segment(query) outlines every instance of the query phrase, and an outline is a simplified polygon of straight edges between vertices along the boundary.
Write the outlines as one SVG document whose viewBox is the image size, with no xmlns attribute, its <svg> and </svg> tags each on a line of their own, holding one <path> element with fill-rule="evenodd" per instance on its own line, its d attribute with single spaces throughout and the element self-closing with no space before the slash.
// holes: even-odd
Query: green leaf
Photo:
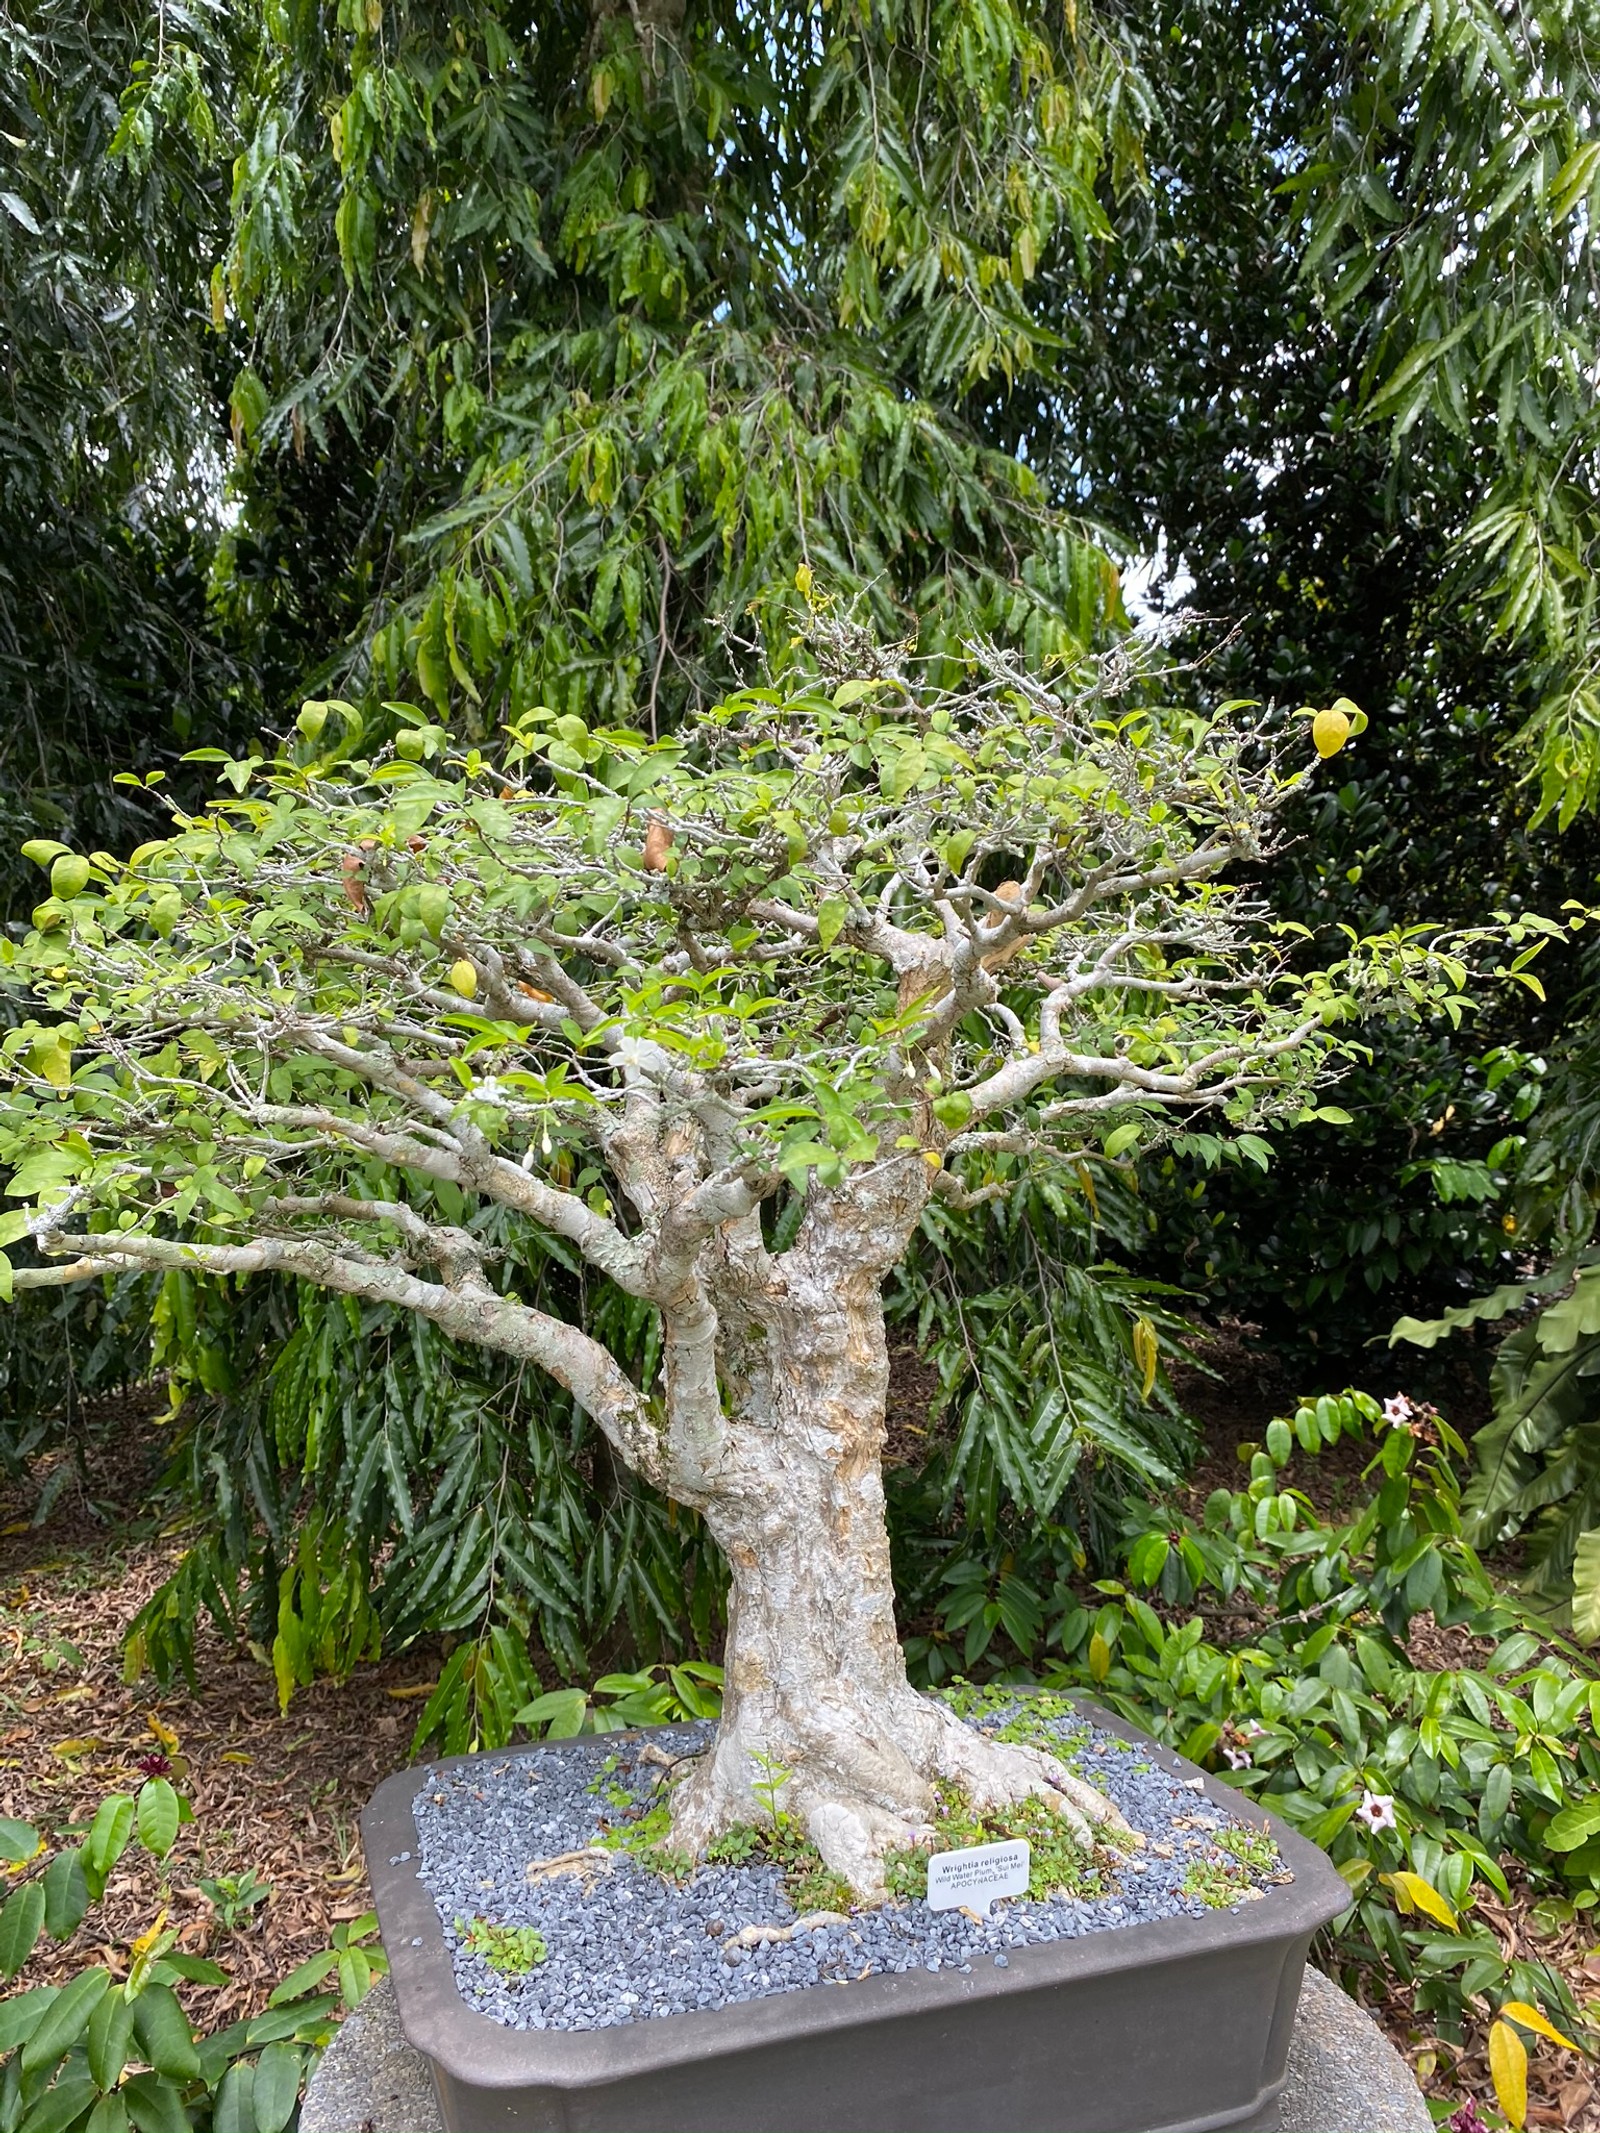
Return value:
<svg viewBox="0 0 1600 2133">
<path fill-rule="evenodd" d="M 1600 1529 L 1590 1529 L 1581 1533 L 1576 1544 L 1573 1567 L 1572 1623 L 1575 1635 L 1586 1644 L 1600 1643 Z"/>
<path fill-rule="evenodd" d="M 89 1896 L 80 1850 L 73 1846 L 58 1853 L 42 1877 L 45 1900 L 45 1927 L 58 1942 L 69 1939 L 82 1921 L 88 1908 Z"/>
<path fill-rule="evenodd" d="M 437 941 L 449 921 L 452 907 L 450 892 L 442 884 L 427 882 L 418 889 L 416 900 L 417 915 L 431 937 Z"/>
<path fill-rule="evenodd" d="M 108 1971 L 97 1967 L 79 1972 L 62 1990 L 23 2048 L 21 2065 L 24 2076 L 55 2065 L 84 2035 L 93 2012 L 112 1984 Z"/>
<path fill-rule="evenodd" d="M 254 2105 L 255 2069 L 247 2062 L 237 2061 L 226 2070 L 217 2093 L 213 2118 L 213 2133 L 258 2133 Z"/>
<path fill-rule="evenodd" d="M 23 1864 L 32 1859 L 40 1848 L 40 1833 L 34 1826 L 23 1821 L 7 1817 L 0 1817 L 0 1861 L 12 1864 Z"/>
<path fill-rule="evenodd" d="M 1142 1126 L 1140 1121 L 1130 1121 L 1115 1129 L 1108 1135 L 1103 1145 L 1103 1153 L 1107 1159 L 1115 1160 L 1136 1145 L 1141 1136 Z"/>
<path fill-rule="evenodd" d="M 1552 1850 L 1562 1852 L 1572 1851 L 1600 1832 L 1600 1792 L 1563 1809 L 1552 1819 L 1545 1832 L 1545 1844 Z"/>
<path fill-rule="evenodd" d="M 87 2044 L 89 2069 L 100 2090 L 111 2090 L 117 2085 L 126 2063 L 134 2022 L 134 2005 L 119 1991 L 107 1993 L 94 2010 L 88 2025 Z"/>
<path fill-rule="evenodd" d="M 48 839 L 30 839 L 19 848 L 22 856 L 45 868 L 49 868 L 58 856 L 68 853 L 71 848 L 58 840 Z"/>
<path fill-rule="evenodd" d="M 544 1727 L 548 1738 L 555 1739 L 575 1737 L 581 1732 L 588 1712 L 588 1698 L 584 1691 L 572 1688 L 548 1692 L 533 1700 L 514 1715 L 513 1724 Z"/>
<path fill-rule="evenodd" d="M 91 1892 L 97 1894 L 96 1881 L 102 1888 L 106 1878 L 121 1856 L 133 1831 L 135 1818 L 135 1802 L 131 1796 L 114 1794 L 102 1799 L 83 1847 L 83 1861 L 90 1877 Z"/>
<path fill-rule="evenodd" d="M 43 1886 L 37 1881 L 15 1890 L 0 1911 L 0 1978 L 8 1981 L 18 1973 L 31 1954 L 43 1925 L 45 1909 Z"/>
<path fill-rule="evenodd" d="M 146 2071 L 130 2077 L 121 2090 L 129 2114 L 140 2133 L 192 2133 L 192 2125 L 178 2088 L 158 2073 Z"/>
<path fill-rule="evenodd" d="M 69 902 L 81 893 L 89 881 L 91 869 L 88 859 L 82 855 L 69 852 L 63 854 L 52 863 L 50 875 L 51 894 L 64 902 Z"/>
<path fill-rule="evenodd" d="M 149 1780 L 142 1786 L 137 1800 L 136 1821 L 139 1839 L 144 1848 L 158 1858 L 165 1858 L 172 1848 L 179 1826 L 178 1796 L 166 1778 L 157 1777 Z"/>
<path fill-rule="evenodd" d="M 193 1956 L 179 1952 L 170 1952 L 160 1959 L 163 1967 L 169 1969 L 185 1981 L 215 1986 L 227 1983 L 229 1974 L 223 1967 L 211 1959 Z"/>
<path fill-rule="evenodd" d="M 822 901 L 817 912 L 819 941 L 824 950 L 831 947 L 850 917 L 850 906 L 846 898 L 831 895 Z"/>
<path fill-rule="evenodd" d="M 255 2069 L 254 2110 L 259 2133 L 281 2133 L 292 2115 L 299 2092 L 302 2066 L 301 2054 L 289 2043 L 270 2044 L 261 2054 Z"/>
<path fill-rule="evenodd" d="M 338 1995 L 329 1994 L 295 2001 L 252 2019 L 247 2026 L 247 2048 L 255 2049 L 266 2043 L 293 2036 L 308 2025 L 316 2024 L 340 2006 Z M 330 1969 L 336 1959 L 330 1955 L 327 1963 Z"/>
<path fill-rule="evenodd" d="M 63 2080 L 46 2089 L 22 2120 L 21 2133 L 65 2133 L 91 2106 L 95 2098 L 94 2084 L 85 2076 L 74 2076 Z"/>
<path fill-rule="evenodd" d="M 127 2133 L 129 2123 L 125 2099 L 120 2093 L 102 2094 L 97 2100 L 86 2124 L 85 2133 Z"/>
<path fill-rule="evenodd" d="M 58 1996 L 59 1988 L 52 1986 L 40 1986 L 20 1993 L 0 2004 L 0 2055 L 4 2055 L 26 2041 Z"/>
<path fill-rule="evenodd" d="M 140 1993 L 134 2004 L 135 2028 L 146 2059 L 158 2072 L 180 2081 L 192 2080 L 201 2070 L 188 2020 L 170 1987 L 151 1983 Z"/>
<path fill-rule="evenodd" d="M 277 1985 L 269 1996 L 268 2005 L 275 2008 L 297 1999 L 309 1992 L 314 1992 L 335 1966 L 337 1956 L 331 1951 L 323 1951 L 296 1968 Z M 252 2036 L 252 2042 L 259 2041 Z"/>
<path fill-rule="evenodd" d="M 370 1988 L 372 1981 L 371 1966 L 364 1952 L 358 1948 L 347 1947 L 339 1953 L 337 1967 L 341 1995 L 346 2006 L 352 2010 L 358 2007 Z"/>
</svg>

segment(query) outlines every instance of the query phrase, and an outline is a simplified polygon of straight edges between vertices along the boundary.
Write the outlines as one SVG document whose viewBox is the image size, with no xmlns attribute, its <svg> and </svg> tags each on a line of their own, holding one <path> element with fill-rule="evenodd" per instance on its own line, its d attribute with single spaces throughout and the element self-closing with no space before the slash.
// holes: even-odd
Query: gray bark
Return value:
<svg viewBox="0 0 1600 2133">
<path fill-rule="evenodd" d="M 733 1823 L 762 1824 L 773 1796 L 805 1826 L 825 1861 L 867 1899 L 882 1895 L 884 1853 L 928 1838 L 940 1779 L 980 1806 L 1003 1806 L 1039 1793 L 1056 1802 L 1085 1846 L 1101 1835 L 1128 1834 L 1106 1799 L 1043 1753 L 988 1741 L 909 1685 L 897 1631 L 881 1470 L 889 1363 L 879 1283 L 902 1250 L 927 1188 L 917 1156 L 876 1186 L 818 1204 L 791 1253 L 766 1261 L 759 1280 L 743 1274 L 715 1283 L 718 1369 L 723 1395 L 717 1456 L 694 1474 L 703 1513 L 731 1568 L 723 1712 L 716 1741 L 674 1795 L 674 1842 L 694 1855 Z"/>
</svg>

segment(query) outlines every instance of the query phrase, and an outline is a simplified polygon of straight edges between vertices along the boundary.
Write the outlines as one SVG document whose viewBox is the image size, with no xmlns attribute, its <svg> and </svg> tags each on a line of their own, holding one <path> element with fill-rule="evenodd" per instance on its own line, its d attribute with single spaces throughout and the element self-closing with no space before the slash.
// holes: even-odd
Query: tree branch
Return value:
<svg viewBox="0 0 1600 2133">
<path fill-rule="evenodd" d="M 423 1281 L 397 1265 L 357 1260 L 314 1241 L 260 1238 L 236 1245 L 187 1243 L 131 1232 L 104 1236 L 41 1235 L 38 1242 L 45 1252 L 80 1254 L 70 1268 L 18 1270 L 14 1278 L 18 1289 L 60 1286 L 105 1272 L 132 1269 L 181 1269 L 217 1275 L 280 1272 L 369 1301 L 408 1310 L 431 1320 L 453 1336 L 539 1365 L 565 1387 L 598 1424 L 620 1454 L 637 1472 L 689 1502 L 685 1483 L 669 1473 L 663 1433 L 647 1402 L 605 1347 L 578 1328 L 493 1290 L 469 1274 L 452 1284 Z"/>
</svg>

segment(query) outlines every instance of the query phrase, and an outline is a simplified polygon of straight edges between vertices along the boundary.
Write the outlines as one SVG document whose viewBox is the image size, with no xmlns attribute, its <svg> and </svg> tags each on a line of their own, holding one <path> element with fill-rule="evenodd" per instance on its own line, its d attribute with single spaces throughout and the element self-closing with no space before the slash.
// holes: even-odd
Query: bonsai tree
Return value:
<svg viewBox="0 0 1600 2133">
<path fill-rule="evenodd" d="M 400 705 L 395 740 L 366 754 L 350 707 L 308 703 L 278 760 L 221 761 L 217 803 L 121 861 L 34 843 L 52 887 L 27 941 L 0 945 L 22 1019 L 5 1036 L 0 1158 L 31 1210 L 7 1216 L 0 1243 L 30 1235 L 46 1263 L 16 1271 L 17 1287 L 84 1281 L 127 1268 L 280 1273 L 409 1310 L 552 1374 L 642 1477 L 704 1518 L 730 1566 L 725 1707 L 715 1742 L 674 1790 L 674 1845 L 692 1854 L 755 1809 L 774 1777 L 827 1863 L 866 1897 L 882 1890 L 882 1857 L 926 1826 L 939 1779 L 990 1809 L 1043 1793 L 1084 1841 L 1121 1825 L 1106 1799 L 1042 1752 L 988 1740 L 908 1685 L 896 1630 L 880 1466 L 888 1367 L 880 1293 L 934 1193 L 969 1201 L 1005 1192 L 1026 1165 L 1083 1167 L 1209 1120 L 1234 1133 L 1307 1108 L 1355 1013 L 1386 991 L 1415 1005 L 1456 994 L 1461 969 L 1407 937 L 1354 945 L 1337 969 L 1297 969 L 1243 881 L 1273 842 L 1273 810 L 1297 781 L 1239 705 L 1216 721 L 1150 710 L 1126 657 L 1053 684 L 980 649 L 953 678 L 921 671 L 812 602 L 802 678 L 740 692 L 664 742 L 540 710 L 513 726 L 494 761 Z M 660 1312 L 661 1383 L 635 1384 L 599 1340 L 518 1298 L 487 1235 L 506 1209 Z"/>
</svg>

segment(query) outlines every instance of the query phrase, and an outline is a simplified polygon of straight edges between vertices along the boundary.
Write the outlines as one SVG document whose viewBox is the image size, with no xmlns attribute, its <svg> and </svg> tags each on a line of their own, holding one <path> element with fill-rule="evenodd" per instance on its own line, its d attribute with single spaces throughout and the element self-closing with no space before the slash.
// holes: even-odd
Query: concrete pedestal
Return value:
<svg viewBox="0 0 1600 2133">
<path fill-rule="evenodd" d="M 1431 2133 L 1431 2118 L 1409 2071 L 1372 2018 L 1320 1973 L 1308 1968 L 1300 1997 L 1281 2105 L 1282 2133 Z M 407 2043 L 400 2027 L 392 1991 L 386 1980 L 375 1987 L 361 2008 L 347 2019 L 315 2071 L 301 2111 L 300 2133 L 440 2133 L 442 2121 L 427 2061 Z"/>
</svg>

